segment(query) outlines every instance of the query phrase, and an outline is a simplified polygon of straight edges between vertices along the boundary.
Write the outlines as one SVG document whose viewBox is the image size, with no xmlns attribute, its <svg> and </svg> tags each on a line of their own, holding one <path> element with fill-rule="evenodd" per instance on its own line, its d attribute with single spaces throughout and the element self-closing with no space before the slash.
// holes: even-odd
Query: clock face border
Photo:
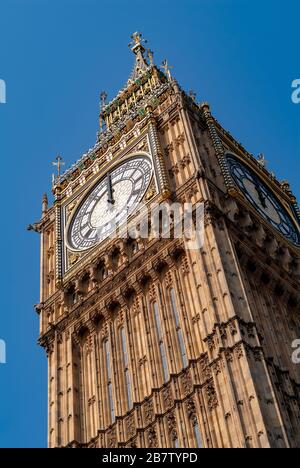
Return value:
<svg viewBox="0 0 300 468">
<path fill-rule="evenodd" d="M 300 249 L 300 227 L 293 210 L 291 204 L 286 205 L 279 197 L 274 190 L 273 190 L 265 179 L 264 174 L 259 174 L 257 168 L 253 167 L 249 162 L 242 159 L 236 154 L 230 151 L 226 151 L 224 156 L 231 180 L 241 196 L 242 196 L 243 200 L 248 202 L 253 210 L 262 218 L 264 222 L 296 249 Z M 251 176 L 253 175 L 261 185 L 270 194 L 270 198 L 272 198 L 280 209 L 281 213 L 288 219 L 289 223 L 294 229 L 298 239 L 293 240 L 291 236 L 288 237 L 279 227 L 281 224 L 277 223 L 277 227 L 274 219 L 271 223 L 267 218 L 271 218 L 262 210 L 264 209 L 258 207 L 255 201 L 251 195 L 244 192 L 237 181 L 237 177 L 234 177 L 230 166 L 229 159 L 236 161 L 238 165 L 244 167 L 245 171 L 249 172 Z M 278 213 L 278 218 L 282 219 Z"/>
<path fill-rule="evenodd" d="M 149 180 L 149 182 L 145 188 L 144 193 L 146 193 L 154 178 L 156 187 L 157 187 L 156 176 L 152 155 L 144 151 L 138 151 L 117 160 L 113 163 L 111 165 L 107 164 L 100 173 L 90 186 L 83 191 L 82 194 L 75 197 L 64 207 L 64 216 L 66 220 L 66 211 L 68 206 L 78 199 L 76 206 L 65 225 L 64 230 L 64 235 L 65 267 L 65 272 L 67 272 L 73 265 L 68 264 L 67 255 L 68 251 L 74 254 L 77 254 L 81 256 L 85 255 L 95 248 L 99 247 L 104 242 L 109 238 L 109 234 L 106 238 L 101 239 L 93 245 L 87 248 L 82 249 L 72 246 L 69 240 L 70 231 L 78 213 L 87 198 L 105 178 L 107 173 L 111 173 L 123 165 L 132 160 L 140 158 L 148 160 L 151 170 L 151 174 Z M 129 213 L 128 218 L 129 218 L 134 214 L 134 210 Z M 120 227 L 125 223 L 121 222 Z"/>
</svg>

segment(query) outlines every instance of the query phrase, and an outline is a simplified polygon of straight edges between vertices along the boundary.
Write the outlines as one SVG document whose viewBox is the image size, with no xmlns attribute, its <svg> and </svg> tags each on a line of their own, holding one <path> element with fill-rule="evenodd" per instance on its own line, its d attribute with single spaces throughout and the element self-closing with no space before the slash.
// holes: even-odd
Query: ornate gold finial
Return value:
<svg viewBox="0 0 300 468">
<path fill-rule="evenodd" d="M 258 162 L 261 167 L 266 168 L 267 166 L 267 162 L 263 153 L 260 153 L 258 156 Z"/>
<path fill-rule="evenodd" d="M 104 106 L 106 105 L 107 93 L 104 91 L 103 90 L 100 94 L 100 110 L 103 110 Z"/>
<path fill-rule="evenodd" d="M 53 162 L 52 165 L 57 167 L 57 179 L 59 183 L 60 181 L 61 173 L 61 169 L 65 164 L 62 157 L 58 155 L 56 158 L 56 162 Z M 53 174 L 53 184 L 55 181 L 55 177 Z"/>
<path fill-rule="evenodd" d="M 192 90 L 190 90 L 189 93 L 190 98 L 195 102 L 196 102 L 196 100 L 197 94 Z"/>
<path fill-rule="evenodd" d="M 44 193 L 42 201 L 42 212 L 43 216 L 47 213 L 48 207 L 48 197 L 46 193 Z"/>
<path fill-rule="evenodd" d="M 152 50 L 150 49 L 148 49 L 148 56 L 151 67 L 152 66 L 154 65 L 154 54 Z"/>
<path fill-rule="evenodd" d="M 100 132 L 104 131 L 103 130 L 105 121 L 103 117 L 102 112 L 106 105 L 107 95 L 108 94 L 104 91 L 100 93 L 100 122 L 99 120 Z"/>
<path fill-rule="evenodd" d="M 144 39 L 142 39 L 142 33 L 135 32 L 131 37 L 132 41 L 129 46 L 136 57 L 134 68 L 132 73 L 128 81 L 128 85 L 135 81 L 147 70 L 149 66 L 146 55 L 146 50 L 143 44 L 148 42 Z"/>
<path fill-rule="evenodd" d="M 162 66 L 161 67 L 164 71 L 169 81 L 173 80 L 172 79 L 171 70 L 173 67 L 169 65 L 167 60 L 166 59 L 162 62 Z"/>
<path fill-rule="evenodd" d="M 130 48 L 131 46 L 131 50 L 136 54 L 140 51 L 144 52 L 145 50 L 143 43 L 147 43 L 147 40 L 146 40 L 142 38 L 142 34 L 138 32 L 134 32 L 131 37 L 132 41 L 129 45 Z"/>
</svg>

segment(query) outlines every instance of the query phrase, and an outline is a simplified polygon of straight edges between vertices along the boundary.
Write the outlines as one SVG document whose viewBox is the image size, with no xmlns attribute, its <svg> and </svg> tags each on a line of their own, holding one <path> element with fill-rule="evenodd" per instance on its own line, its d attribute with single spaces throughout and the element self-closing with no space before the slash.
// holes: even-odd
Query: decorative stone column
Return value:
<svg viewBox="0 0 300 468">
<path fill-rule="evenodd" d="M 165 163 L 163 154 L 159 140 L 157 130 L 156 124 L 156 120 L 153 114 L 152 108 L 149 104 L 146 109 L 148 116 L 148 128 L 151 148 L 155 164 L 155 169 L 157 172 L 159 187 L 163 198 L 165 199 L 169 198 L 171 193 L 170 188 L 168 176 Z"/>
</svg>

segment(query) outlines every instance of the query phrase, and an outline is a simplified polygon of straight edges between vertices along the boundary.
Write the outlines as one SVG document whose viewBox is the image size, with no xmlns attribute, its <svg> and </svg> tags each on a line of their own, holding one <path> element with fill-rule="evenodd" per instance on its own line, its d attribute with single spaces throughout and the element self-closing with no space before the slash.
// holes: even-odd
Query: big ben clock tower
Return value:
<svg viewBox="0 0 300 468">
<path fill-rule="evenodd" d="M 263 157 L 255 159 L 214 118 L 207 103 L 198 106 L 193 95 L 187 95 L 172 77 L 166 60 L 162 71 L 154 64 L 152 51 L 146 51 L 140 34 L 134 33 L 131 46 L 135 57 L 134 69 L 126 85 L 110 103 L 106 103 L 106 94 L 101 95 L 100 131 L 95 146 L 68 170 L 55 178 L 53 184 L 54 204 L 50 208 L 44 196 L 42 219 L 32 227 L 41 234 L 41 299 L 37 309 L 40 319 L 40 343 L 47 353 L 49 374 L 49 447 L 150 448 L 219 448 L 300 447 L 300 368 L 292 360 L 292 342 L 300 336 L 300 235 L 298 206 L 287 182 L 279 182 L 267 169 Z M 200 249 L 187 249 L 183 238 L 139 235 L 143 219 L 137 208 L 141 205 L 162 204 L 204 204 L 204 241 Z M 121 233 L 124 223 L 139 218 L 136 236 L 111 236 L 115 226 Z"/>
</svg>

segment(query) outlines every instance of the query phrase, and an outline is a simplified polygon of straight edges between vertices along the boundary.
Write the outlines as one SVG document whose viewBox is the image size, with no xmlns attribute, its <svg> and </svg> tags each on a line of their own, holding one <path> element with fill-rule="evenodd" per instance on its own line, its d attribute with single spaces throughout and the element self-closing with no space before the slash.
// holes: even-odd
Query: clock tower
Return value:
<svg viewBox="0 0 300 468">
<path fill-rule="evenodd" d="M 41 234 L 41 301 L 36 307 L 40 320 L 40 343 L 48 357 L 49 413 L 49 447 L 150 448 L 219 448 L 300 447 L 300 367 L 292 362 L 292 344 L 300 335 L 300 238 L 298 206 L 288 183 L 279 181 L 268 170 L 263 157 L 255 158 L 228 133 L 213 116 L 207 103 L 198 104 L 193 93 L 186 94 L 172 76 L 167 61 L 163 62 L 162 70 L 154 64 L 152 51 L 146 51 L 140 34 L 134 33 L 131 46 L 135 59 L 133 71 L 126 85 L 111 102 L 107 103 L 105 93 L 101 94 L 100 129 L 96 144 L 69 169 L 61 173 L 61 158 L 57 162 L 59 171 L 53 182 L 54 205 L 49 207 L 46 195 L 43 200 L 42 220 L 30 227 Z M 189 249 L 185 240 L 172 235 L 175 220 L 170 211 L 171 233 L 169 237 L 153 235 L 148 207 L 158 204 L 204 206 L 203 243 L 198 249 Z M 124 225 L 136 221 L 135 235 L 124 235 Z M 141 235 L 146 218 L 149 223 L 149 237 Z M 147 209 L 141 213 L 140 203 Z"/>
</svg>

